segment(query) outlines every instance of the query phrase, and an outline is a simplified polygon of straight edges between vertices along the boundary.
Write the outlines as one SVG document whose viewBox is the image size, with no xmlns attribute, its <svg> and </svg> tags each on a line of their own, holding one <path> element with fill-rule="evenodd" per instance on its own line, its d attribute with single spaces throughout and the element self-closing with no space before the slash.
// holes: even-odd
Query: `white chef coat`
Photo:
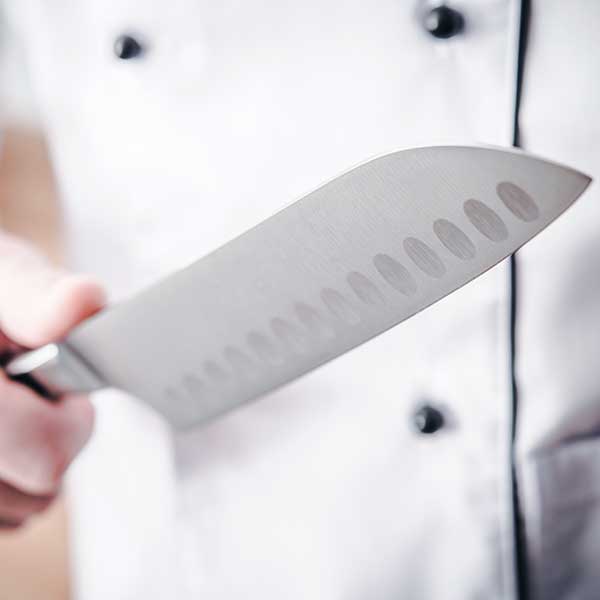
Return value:
<svg viewBox="0 0 600 600">
<path fill-rule="evenodd" d="M 97 434 L 71 472 L 73 567 L 76 599 L 220 599 L 353 600 L 398 598 L 459 600 L 517 598 L 517 578 L 533 598 L 596 598 L 600 575 L 596 565 L 600 544 L 600 390 L 597 375 L 600 316 L 600 199 L 594 187 L 567 214 L 519 253 L 515 290 L 507 262 L 402 325 L 298 381 L 197 431 L 176 436 L 143 403 L 112 391 L 97 394 Z M 100 275 L 116 300 L 213 249 L 331 177 L 372 156 L 404 147 L 445 143 L 512 143 L 521 3 L 517 0 L 458 0 L 451 5 L 464 15 L 465 30 L 449 39 L 435 39 L 422 25 L 429 2 L 338 0 L 219 0 L 21 0 L 5 4 L 11 25 L 25 50 L 35 96 L 49 140 L 63 198 L 70 266 Z M 598 3 L 594 0 L 533 2 L 519 127 L 524 148 L 600 176 Z M 419 434 L 413 423 L 414 411 L 425 404 L 441 411 L 446 425 L 434 435 Z M 113 42 L 122 33 L 135 37 L 146 51 L 136 59 L 121 60 L 114 56 Z M 516 331 L 517 428 L 513 446 L 511 330 Z M 523 523 L 515 529 L 516 505 Z"/>
</svg>

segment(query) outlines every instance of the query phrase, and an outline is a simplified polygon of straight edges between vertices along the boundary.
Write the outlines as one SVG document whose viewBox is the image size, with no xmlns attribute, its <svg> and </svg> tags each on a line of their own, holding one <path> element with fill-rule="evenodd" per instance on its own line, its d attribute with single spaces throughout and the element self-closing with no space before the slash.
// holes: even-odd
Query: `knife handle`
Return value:
<svg viewBox="0 0 600 600">
<path fill-rule="evenodd" d="M 55 399 L 66 393 L 88 393 L 105 387 L 101 379 L 79 358 L 63 344 L 48 344 L 38 349 L 21 354 L 11 360 L 4 368 L 9 378 L 26 385 L 44 397 L 50 399 Z"/>
</svg>

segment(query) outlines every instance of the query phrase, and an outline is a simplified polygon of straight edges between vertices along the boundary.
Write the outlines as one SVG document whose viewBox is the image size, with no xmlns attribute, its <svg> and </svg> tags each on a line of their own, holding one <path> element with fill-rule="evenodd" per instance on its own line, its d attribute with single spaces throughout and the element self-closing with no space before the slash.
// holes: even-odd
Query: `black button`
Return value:
<svg viewBox="0 0 600 600">
<path fill-rule="evenodd" d="M 444 425 L 444 416 L 439 410 L 428 405 L 425 405 L 418 409 L 413 416 L 413 421 L 414 425 L 419 432 L 425 434 L 432 434 L 441 429 Z"/>
<path fill-rule="evenodd" d="M 460 12 L 447 6 L 439 6 L 432 9 L 424 15 L 424 28 L 433 36 L 442 39 L 448 39 L 460 33 L 464 28 L 464 18 Z"/>
<path fill-rule="evenodd" d="M 117 57 L 124 60 L 140 57 L 144 51 L 144 49 L 140 42 L 130 35 L 124 35 L 119 36 L 114 43 L 114 52 Z"/>
</svg>

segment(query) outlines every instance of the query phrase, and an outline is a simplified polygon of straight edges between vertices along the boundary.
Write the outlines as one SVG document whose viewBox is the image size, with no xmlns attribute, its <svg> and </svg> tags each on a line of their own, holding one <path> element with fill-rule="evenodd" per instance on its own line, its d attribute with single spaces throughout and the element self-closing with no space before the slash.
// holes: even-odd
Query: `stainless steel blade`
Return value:
<svg viewBox="0 0 600 600">
<path fill-rule="evenodd" d="M 91 365 L 102 381 L 123 389 L 151 404 L 178 427 L 187 427 L 222 414 L 308 372 L 415 314 L 492 267 L 546 227 L 581 194 L 591 180 L 577 171 L 512 150 L 470 147 L 430 147 L 396 152 L 370 161 L 327 183 L 209 255 L 121 305 L 92 318 L 73 331 L 66 343 L 67 349 Z"/>
</svg>

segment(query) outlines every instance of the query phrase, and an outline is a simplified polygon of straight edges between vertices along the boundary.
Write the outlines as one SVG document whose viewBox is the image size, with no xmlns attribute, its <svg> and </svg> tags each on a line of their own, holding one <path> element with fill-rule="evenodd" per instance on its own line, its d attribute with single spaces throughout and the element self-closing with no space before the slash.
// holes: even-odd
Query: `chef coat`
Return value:
<svg viewBox="0 0 600 600">
<path fill-rule="evenodd" d="M 600 384 L 597 376 L 600 318 L 600 198 L 593 186 L 569 212 L 520 252 L 514 265 L 507 261 L 423 313 L 309 375 L 196 431 L 176 435 L 140 401 L 111 390 L 96 394 L 97 432 L 69 476 L 75 599 L 282 599 L 288 600 L 597 598 L 600 587 Z M 372 156 L 405 147 L 438 144 L 512 144 L 514 136 L 518 73 L 521 56 L 520 140 L 525 149 L 600 176 L 599 3 L 594 0 L 532 2 L 526 47 L 520 26 L 521 4 L 518 0 L 455 0 L 440 18 L 438 3 L 397 0 L 269 0 L 238 2 L 227 0 L 23 0 L 4 4 L 11 28 L 25 53 L 31 84 L 49 142 L 62 196 L 70 266 L 99 275 L 116 301 L 208 252 L 335 175 Z"/>
</svg>

